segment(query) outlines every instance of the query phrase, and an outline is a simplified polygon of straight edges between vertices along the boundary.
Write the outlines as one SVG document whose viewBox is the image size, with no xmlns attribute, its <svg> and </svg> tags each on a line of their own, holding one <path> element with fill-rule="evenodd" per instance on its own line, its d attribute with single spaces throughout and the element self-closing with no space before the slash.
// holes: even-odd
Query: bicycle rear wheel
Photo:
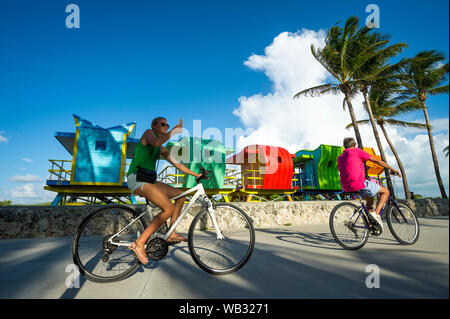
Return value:
<svg viewBox="0 0 450 319">
<path fill-rule="evenodd" d="M 338 244 L 345 249 L 352 250 L 360 249 L 362 247 L 367 243 L 369 235 L 368 223 L 364 214 L 361 210 L 362 208 L 350 203 L 343 202 L 335 206 L 330 215 L 329 224 L 332 235 Z"/>
<path fill-rule="evenodd" d="M 104 206 L 86 217 L 80 225 L 73 239 L 72 247 L 73 261 L 79 268 L 80 273 L 90 280 L 96 282 L 110 282 L 122 280 L 127 277 L 139 267 L 140 263 L 136 256 L 128 247 L 115 245 L 107 242 L 109 238 L 123 229 L 135 218 L 138 217 L 137 212 L 129 207 L 120 205 Z M 137 220 L 116 237 L 114 237 L 113 242 L 131 242 L 137 239 L 144 230 L 144 226 L 141 220 Z"/>
<path fill-rule="evenodd" d="M 407 205 L 401 203 L 397 203 L 398 208 L 393 204 L 390 205 L 387 215 L 387 223 L 390 230 L 393 235 L 401 244 L 408 245 L 414 244 L 418 240 L 420 231 L 419 223 L 417 218 L 412 211 Z"/>
<path fill-rule="evenodd" d="M 227 274 L 236 271 L 245 265 L 249 259 L 253 251 L 255 242 L 255 233 L 251 219 L 239 208 L 233 205 L 226 203 L 215 203 L 213 206 L 215 213 L 215 218 L 224 239 L 218 239 L 210 215 L 206 209 L 203 209 L 193 220 L 189 230 L 188 243 L 190 254 L 197 265 L 206 272 L 216 275 Z"/>
</svg>

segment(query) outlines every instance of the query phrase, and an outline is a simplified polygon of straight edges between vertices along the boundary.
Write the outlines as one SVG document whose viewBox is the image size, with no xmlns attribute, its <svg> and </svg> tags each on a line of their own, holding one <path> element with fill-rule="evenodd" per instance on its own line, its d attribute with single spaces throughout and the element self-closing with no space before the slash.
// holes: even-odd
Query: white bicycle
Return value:
<svg viewBox="0 0 450 319">
<path fill-rule="evenodd" d="M 190 254 L 197 265 L 206 272 L 216 275 L 226 274 L 236 271 L 245 265 L 253 252 L 255 241 L 255 234 L 252 221 L 243 210 L 229 203 L 212 203 L 206 194 L 203 186 L 200 181 L 208 178 L 209 171 L 201 167 L 202 175 L 196 178 L 198 185 L 171 199 L 173 200 L 195 192 L 188 204 L 184 207 L 175 223 L 168 230 L 167 223 L 160 228 L 150 237 L 145 246 L 148 257 L 154 260 L 159 260 L 165 257 L 170 246 L 178 243 L 166 242 L 169 236 L 195 203 L 200 203 L 200 211 L 193 219 L 188 232 L 188 245 Z M 109 282 L 122 280 L 131 275 L 141 264 L 139 260 L 129 248 L 133 241 L 137 239 L 147 226 L 153 217 L 152 210 L 157 207 L 147 202 L 144 211 L 140 214 L 133 208 L 123 205 L 109 205 L 98 209 L 87 216 L 80 224 L 74 236 L 72 247 L 73 262 L 79 267 L 80 273 L 90 280 L 96 282 Z"/>
</svg>

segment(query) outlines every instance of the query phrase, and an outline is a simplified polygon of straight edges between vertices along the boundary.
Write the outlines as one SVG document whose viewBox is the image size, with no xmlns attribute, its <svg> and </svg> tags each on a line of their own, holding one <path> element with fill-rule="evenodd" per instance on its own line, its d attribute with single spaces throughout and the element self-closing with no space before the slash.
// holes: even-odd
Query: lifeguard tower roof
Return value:
<svg viewBox="0 0 450 319">
<path fill-rule="evenodd" d="M 129 134 L 127 139 L 126 156 L 127 159 L 132 159 L 134 150 L 136 146 L 140 139 L 134 138 L 135 133 L 135 129 L 136 123 L 131 121 L 130 123 L 114 126 L 106 129 L 106 130 L 120 132 L 127 134 L 130 128 L 132 127 L 132 130 Z M 69 153 L 73 157 L 73 149 L 74 151 L 76 133 L 70 132 L 55 132 L 54 136 Z M 73 116 L 76 123 L 79 128 L 83 127 L 93 129 L 105 130 L 105 129 L 82 118 L 74 114 Z"/>
<path fill-rule="evenodd" d="M 55 132 L 54 135 L 55 137 L 61 144 L 69 153 L 72 157 L 73 156 L 73 152 L 75 140 L 75 133 L 65 132 Z M 127 141 L 127 145 L 126 158 L 128 159 L 132 159 L 134 150 L 140 139 L 128 137 Z"/>
<path fill-rule="evenodd" d="M 101 127 L 74 114 L 73 116 L 76 126 L 76 133 L 56 132 L 55 137 L 72 156 L 72 167 L 70 173 L 70 185 L 93 185 L 116 186 L 122 186 L 124 181 L 125 167 L 127 158 L 132 158 L 134 149 L 138 141 L 133 139 L 135 132 L 136 123 L 132 122 L 107 128 Z"/>
<path fill-rule="evenodd" d="M 132 122 L 107 128 L 101 127 L 74 114 L 73 116 L 76 126 L 75 132 L 55 132 L 54 136 L 68 152 L 71 156 L 72 160 L 59 160 L 49 159 L 53 166 L 49 170 L 50 176 L 44 189 L 58 193 L 51 205 L 74 203 L 81 199 L 87 202 L 94 202 L 98 200 L 107 203 L 111 202 L 110 198 L 120 199 L 122 197 L 128 198 L 134 203 L 137 202 L 126 186 L 126 170 L 127 164 L 126 159 L 131 159 L 135 148 L 139 140 L 134 138 L 136 123 Z"/>
</svg>

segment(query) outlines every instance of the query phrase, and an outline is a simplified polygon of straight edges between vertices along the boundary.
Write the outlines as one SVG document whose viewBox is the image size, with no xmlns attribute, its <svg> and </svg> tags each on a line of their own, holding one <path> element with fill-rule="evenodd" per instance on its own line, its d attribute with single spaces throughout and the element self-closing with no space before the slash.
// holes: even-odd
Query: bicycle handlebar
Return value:
<svg viewBox="0 0 450 319">
<path fill-rule="evenodd" d="M 209 171 L 202 167 L 200 167 L 200 169 L 202 173 L 202 175 L 198 177 L 196 177 L 196 182 L 199 183 L 203 179 L 209 179 L 209 174 L 211 174 L 211 171 Z"/>
</svg>

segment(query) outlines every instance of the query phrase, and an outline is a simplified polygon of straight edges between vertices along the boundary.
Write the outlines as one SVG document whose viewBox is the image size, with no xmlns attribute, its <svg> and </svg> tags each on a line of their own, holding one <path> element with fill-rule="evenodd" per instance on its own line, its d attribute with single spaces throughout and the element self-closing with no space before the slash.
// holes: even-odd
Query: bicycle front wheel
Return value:
<svg viewBox="0 0 450 319">
<path fill-rule="evenodd" d="M 393 204 L 390 205 L 387 215 L 387 223 L 390 230 L 392 234 L 400 244 L 409 245 L 414 244 L 418 240 L 420 231 L 418 219 L 417 218 L 412 211 L 408 206 L 401 203 L 397 203 L 398 207 Z"/>
<path fill-rule="evenodd" d="M 80 273 L 90 280 L 96 282 L 110 282 L 122 280 L 127 277 L 137 269 L 140 263 L 134 253 L 127 246 L 119 246 L 114 244 L 119 242 L 130 243 L 138 238 L 144 230 L 144 226 L 140 219 L 129 225 L 137 216 L 137 212 L 129 207 L 121 205 L 104 206 L 86 217 L 80 225 L 73 239 L 72 247 L 73 261 L 79 268 Z M 120 234 L 112 239 L 112 243 L 109 242 L 109 238 L 118 233 Z"/>
<path fill-rule="evenodd" d="M 253 225 L 251 219 L 239 208 L 231 204 L 225 203 L 213 203 L 215 220 L 224 238 L 220 240 L 216 233 L 213 222 L 209 213 L 206 209 L 203 209 L 193 220 L 189 230 L 188 243 L 190 254 L 197 265 L 206 272 L 216 275 L 227 274 L 236 271 L 245 265 L 249 259 L 253 251 L 255 242 L 255 234 Z"/>
<path fill-rule="evenodd" d="M 362 212 L 362 208 L 350 203 L 344 203 L 346 202 L 336 205 L 330 215 L 329 225 L 332 235 L 338 244 L 345 249 L 354 250 L 361 248 L 367 243 L 369 235 L 368 225 L 364 213 Z"/>
</svg>

